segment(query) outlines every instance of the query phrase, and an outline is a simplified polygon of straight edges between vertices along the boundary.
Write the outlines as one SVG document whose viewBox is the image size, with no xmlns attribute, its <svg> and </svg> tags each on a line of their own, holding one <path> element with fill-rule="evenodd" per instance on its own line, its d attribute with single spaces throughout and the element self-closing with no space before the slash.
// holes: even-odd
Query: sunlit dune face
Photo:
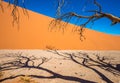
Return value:
<svg viewBox="0 0 120 83">
<path fill-rule="evenodd" d="M 20 7 L 19 10 L 20 17 L 19 24 L 19 29 L 18 31 L 18 26 L 16 23 L 13 27 L 12 24 L 13 19 L 12 17 L 10 12 L 11 12 L 10 8 L 7 8 L 7 4 L 3 2 L 5 10 L 2 14 L 0 10 L 0 18 L 2 19 L 0 23 L 0 49 L 46 49 L 46 47 L 50 47 L 58 49 L 62 49 L 62 50 L 66 49 L 89 50 L 120 50 L 120 37 L 118 36 L 107 35 L 105 34 L 90 30 L 86 29 L 84 33 L 86 39 L 83 41 L 80 40 L 80 35 L 76 32 L 72 32 L 72 30 L 74 27 L 74 25 L 68 24 L 64 30 L 64 34 L 62 28 L 60 31 L 58 27 L 53 26 L 52 29 L 52 31 L 49 25 L 50 23 L 53 19 L 49 17 L 39 14 L 29 11 L 28 10 L 29 18 L 23 14 L 22 10 Z"/>
</svg>

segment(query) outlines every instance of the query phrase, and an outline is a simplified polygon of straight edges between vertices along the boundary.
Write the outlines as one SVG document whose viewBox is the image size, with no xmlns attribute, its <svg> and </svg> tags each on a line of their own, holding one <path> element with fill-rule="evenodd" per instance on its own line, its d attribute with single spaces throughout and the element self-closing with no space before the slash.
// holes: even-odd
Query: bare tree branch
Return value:
<svg viewBox="0 0 120 83">
<path fill-rule="evenodd" d="M 3 13 L 4 11 L 4 9 L 2 3 L 3 0 L 0 0 L 0 8 L 2 11 Z"/>
<path fill-rule="evenodd" d="M 95 0 L 94 1 L 94 3 L 97 7 L 98 5 L 99 11 L 100 12 L 102 12 L 102 8 L 100 4 Z"/>
<path fill-rule="evenodd" d="M 59 3 L 57 9 L 57 13 L 58 17 L 53 21 L 50 23 L 55 25 L 52 26 L 60 25 L 59 26 L 65 28 L 70 21 L 72 17 L 78 18 L 79 20 L 82 19 L 86 19 L 84 23 L 83 21 L 83 24 L 79 24 L 80 27 L 79 27 L 77 31 L 79 31 L 80 35 L 80 39 L 82 40 L 86 38 L 84 37 L 83 33 L 84 29 L 86 26 L 87 25 L 90 23 L 94 24 L 94 22 L 102 18 L 106 18 L 110 20 L 111 21 L 111 25 L 116 25 L 114 24 L 120 23 L 120 18 L 116 16 L 112 15 L 114 14 L 106 13 L 102 12 L 102 6 L 96 1 L 98 0 L 93 0 L 94 4 L 99 8 L 96 10 L 90 10 L 86 12 L 91 12 L 95 13 L 89 16 L 86 16 L 78 14 L 74 12 L 72 12 L 66 13 L 61 15 L 60 13 L 62 9 L 61 9 L 64 4 L 64 0 L 62 0 L 62 2 L 60 2 L 61 0 L 58 0 L 58 4 Z M 65 23 L 61 24 L 60 23 L 62 22 L 60 21 L 65 21 Z"/>
<path fill-rule="evenodd" d="M 8 1 L 8 7 L 12 8 L 11 15 L 13 18 L 13 19 L 12 23 L 14 27 L 14 24 L 18 24 L 18 28 L 19 26 L 20 12 L 18 7 L 19 3 L 19 0 L 11 0 L 13 1 L 9 0 Z M 26 8 L 25 5 L 25 0 L 22 0 L 22 5 L 23 7 L 22 8 L 23 14 L 29 17 L 29 15 L 26 9 L 24 8 Z M 5 0 L 0 0 L 0 8 L 2 11 L 3 13 L 4 11 L 3 4 L 1 3 Z"/>
<path fill-rule="evenodd" d="M 56 16 L 57 14 L 58 18 L 61 14 L 61 8 L 62 8 L 64 4 L 64 0 L 58 0 L 58 4 Z"/>
</svg>

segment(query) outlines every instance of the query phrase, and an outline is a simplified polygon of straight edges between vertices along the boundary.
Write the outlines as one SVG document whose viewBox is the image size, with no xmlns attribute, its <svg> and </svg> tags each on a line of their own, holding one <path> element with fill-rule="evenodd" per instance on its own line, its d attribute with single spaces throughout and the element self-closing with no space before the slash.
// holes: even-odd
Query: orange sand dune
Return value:
<svg viewBox="0 0 120 83">
<path fill-rule="evenodd" d="M 53 19 L 49 17 L 30 11 L 28 11 L 29 15 L 29 20 L 23 13 L 21 9 L 22 8 L 19 8 L 20 16 L 19 30 L 18 31 L 18 27 L 16 24 L 13 28 L 12 23 L 12 17 L 10 12 L 11 12 L 10 8 L 7 8 L 7 4 L 5 2 L 4 4 L 4 8 L 5 8 L 4 12 L 0 12 L 0 49 L 46 49 L 46 46 L 50 46 L 54 47 L 58 49 L 69 49 L 86 50 L 120 50 L 120 36 L 115 36 L 109 35 L 102 33 L 86 29 L 84 33 L 84 34 L 86 38 L 82 43 L 79 38 L 79 34 L 75 33 L 74 34 L 71 30 L 72 27 L 73 29 L 74 25 L 69 24 L 66 28 L 64 34 L 61 29 L 61 31 L 56 30 L 56 26 L 51 32 L 48 28 L 49 28 L 49 24 Z M 70 29 L 67 29 L 68 28 Z"/>
</svg>

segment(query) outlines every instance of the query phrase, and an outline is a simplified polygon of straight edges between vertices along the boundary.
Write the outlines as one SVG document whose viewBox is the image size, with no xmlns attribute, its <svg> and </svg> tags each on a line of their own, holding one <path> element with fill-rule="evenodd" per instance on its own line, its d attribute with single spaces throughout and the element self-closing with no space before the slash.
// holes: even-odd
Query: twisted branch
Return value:
<svg viewBox="0 0 120 83">
<path fill-rule="evenodd" d="M 116 16 L 112 15 L 114 14 L 106 13 L 102 12 L 102 8 L 101 5 L 96 1 L 98 0 L 93 0 L 94 4 L 99 8 L 96 10 L 91 10 L 86 12 L 94 12 L 94 14 L 90 16 L 85 16 L 78 14 L 74 12 L 71 12 L 60 15 L 60 12 L 63 5 L 64 4 L 64 0 L 62 0 L 63 3 L 60 3 L 60 0 L 58 0 L 59 5 L 58 6 L 57 11 L 57 15 L 59 15 L 59 17 L 55 19 L 55 20 L 50 23 L 55 25 L 53 26 L 60 25 L 60 28 L 62 26 L 64 29 L 66 26 L 70 21 L 72 17 L 78 18 L 79 20 L 82 19 L 86 19 L 84 23 L 83 24 L 79 24 L 80 27 L 79 27 L 77 31 L 79 31 L 80 35 L 80 39 L 82 40 L 86 38 L 84 37 L 83 33 L 84 29 L 86 26 L 87 25 L 90 23 L 94 23 L 97 19 L 98 20 L 102 18 L 106 18 L 110 20 L 112 22 L 111 25 L 116 25 L 114 24 L 120 23 L 120 18 Z M 61 22 L 59 21 L 65 21 L 65 23 L 61 24 L 60 24 Z"/>
</svg>

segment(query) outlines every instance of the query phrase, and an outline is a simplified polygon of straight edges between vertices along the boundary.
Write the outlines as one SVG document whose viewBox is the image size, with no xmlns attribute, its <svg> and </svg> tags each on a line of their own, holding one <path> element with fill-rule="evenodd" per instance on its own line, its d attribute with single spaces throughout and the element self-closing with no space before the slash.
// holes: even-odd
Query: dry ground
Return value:
<svg viewBox="0 0 120 83">
<path fill-rule="evenodd" d="M 92 51 L 72 50 L 0 50 L 0 83 L 120 83 L 120 51 Z"/>
</svg>

